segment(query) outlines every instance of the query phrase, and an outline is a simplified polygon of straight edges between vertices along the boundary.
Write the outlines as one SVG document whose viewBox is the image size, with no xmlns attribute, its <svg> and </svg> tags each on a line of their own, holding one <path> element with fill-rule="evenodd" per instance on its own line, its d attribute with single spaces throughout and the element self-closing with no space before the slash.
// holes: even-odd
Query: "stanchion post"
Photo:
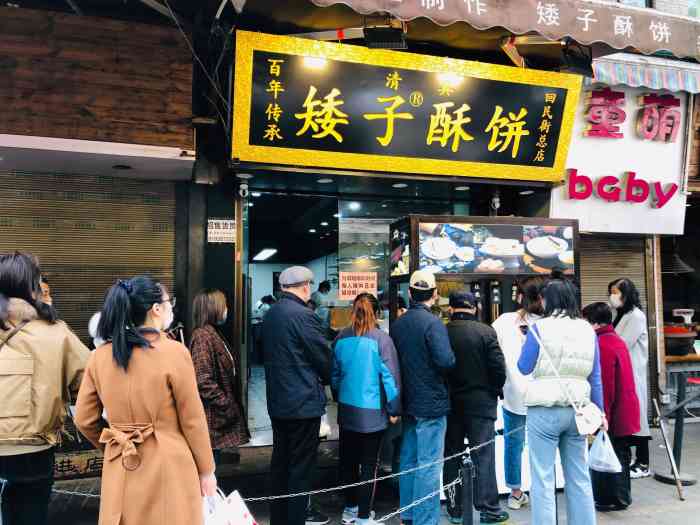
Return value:
<svg viewBox="0 0 700 525">
<path fill-rule="evenodd" d="M 462 497 L 463 525 L 473 525 L 473 518 L 474 514 L 473 507 L 473 490 L 474 468 L 469 452 L 463 456 L 462 461 L 461 476 L 462 474 Z"/>
</svg>

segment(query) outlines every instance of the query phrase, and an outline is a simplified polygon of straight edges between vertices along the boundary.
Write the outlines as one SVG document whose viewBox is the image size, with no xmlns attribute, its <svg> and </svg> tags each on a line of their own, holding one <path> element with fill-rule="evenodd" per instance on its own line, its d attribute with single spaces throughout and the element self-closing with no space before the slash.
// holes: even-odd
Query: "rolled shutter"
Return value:
<svg viewBox="0 0 700 525">
<path fill-rule="evenodd" d="M 175 255 L 175 188 L 172 182 L 142 180 L 83 175 L 0 171 L 0 202 L 3 206 L 0 221 L 0 252 L 23 251 L 30 252 L 39 258 L 42 272 L 48 276 L 55 306 L 61 316 L 84 341 L 88 341 L 87 325 L 91 316 L 102 307 L 106 290 L 119 278 L 127 278 L 146 273 L 173 290 Z"/>
</svg>

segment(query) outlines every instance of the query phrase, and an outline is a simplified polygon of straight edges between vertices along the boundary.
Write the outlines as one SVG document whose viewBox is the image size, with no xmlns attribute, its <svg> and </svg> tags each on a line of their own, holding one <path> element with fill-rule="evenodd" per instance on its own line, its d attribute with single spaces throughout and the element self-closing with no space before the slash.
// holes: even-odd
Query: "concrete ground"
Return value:
<svg viewBox="0 0 700 525">
<path fill-rule="evenodd" d="M 604 524 L 665 525 L 695 525 L 700 523 L 700 486 L 684 487 L 685 501 L 680 501 L 675 486 L 662 484 L 651 478 L 632 481 L 634 503 L 627 511 L 614 513 L 598 513 L 598 523 Z M 264 472 L 269 460 L 269 447 L 244 452 L 240 464 L 227 470 L 220 481 L 226 490 L 245 487 L 244 496 L 260 496 L 265 494 L 266 477 Z M 54 499 L 51 523 L 63 525 L 93 525 L 97 523 L 97 502 L 86 498 L 61 496 Z M 700 424 L 687 424 L 682 470 L 700 477 Z M 335 481 L 336 450 L 335 443 L 322 444 L 318 482 L 318 486 L 332 486 Z M 314 500 L 316 505 L 332 518 L 331 524 L 339 524 L 343 505 L 342 495 L 332 492 Z M 398 501 L 389 485 L 379 487 L 375 508 L 378 518 L 398 508 Z M 670 470 L 665 450 L 660 447 L 661 439 L 659 431 L 655 429 L 652 444 L 652 468 L 664 472 Z M 260 525 L 266 525 L 270 522 L 267 504 L 252 504 L 250 509 Z M 87 480 L 79 483 L 62 482 L 58 488 L 88 491 L 96 491 L 96 482 Z M 530 524 L 529 509 L 519 511 L 511 511 L 510 523 L 514 525 Z M 561 525 L 567 524 L 565 497 L 561 492 L 558 497 Z M 399 519 L 391 519 L 387 524 L 398 525 Z M 440 525 L 449 523 L 444 517 Z"/>
</svg>

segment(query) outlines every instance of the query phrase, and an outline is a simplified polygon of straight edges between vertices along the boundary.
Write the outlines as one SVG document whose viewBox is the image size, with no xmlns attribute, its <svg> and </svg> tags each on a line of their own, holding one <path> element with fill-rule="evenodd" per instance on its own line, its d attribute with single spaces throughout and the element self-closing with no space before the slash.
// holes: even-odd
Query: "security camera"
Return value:
<svg viewBox="0 0 700 525">
<path fill-rule="evenodd" d="M 491 205 L 492 209 L 496 211 L 500 209 L 501 205 L 500 195 L 496 194 L 492 197 L 491 201 Z"/>
<path fill-rule="evenodd" d="M 239 196 L 242 198 L 247 198 L 249 195 L 249 187 L 247 183 L 241 183 L 239 187 Z"/>
</svg>

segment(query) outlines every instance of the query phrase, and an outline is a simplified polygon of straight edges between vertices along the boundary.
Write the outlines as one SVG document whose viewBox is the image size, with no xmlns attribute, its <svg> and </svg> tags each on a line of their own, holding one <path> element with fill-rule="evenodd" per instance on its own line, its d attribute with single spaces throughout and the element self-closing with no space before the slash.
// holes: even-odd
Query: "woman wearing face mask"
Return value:
<svg viewBox="0 0 700 525">
<path fill-rule="evenodd" d="M 207 289 L 198 293 L 193 302 L 193 315 L 194 329 L 190 346 L 200 394 L 207 418 L 215 460 L 219 463 L 221 451 L 225 449 L 236 450 L 239 446 L 248 442 L 249 435 L 241 401 L 240 357 L 237 351 L 233 351 L 219 329 L 226 321 L 228 314 L 225 295 L 220 290 Z"/>
<path fill-rule="evenodd" d="M 80 431 L 104 453 L 99 522 L 126 525 L 149 523 L 166 523 L 170 525 L 201 525 L 203 521 L 202 496 L 213 496 L 216 491 L 213 456 L 203 408 L 200 400 L 190 354 L 184 346 L 167 338 L 163 332 L 173 320 L 172 298 L 165 288 L 148 277 L 141 276 L 125 281 L 119 280 L 108 292 L 98 327 L 98 336 L 108 342 L 91 354 L 77 400 L 75 422 Z M 109 422 L 101 419 L 104 408 Z"/>
<path fill-rule="evenodd" d="M 637 395 L 640 406 L 640 432 L 631 437 L 630 441 L 635 454 L 635 460 L 631 468 L 630 475 L 633 480 L 650 476 L 649 465 L 649 442 L 651 438 L 647 415 L 648 395 L 648 384 L 647 380 L 648 366 L 648 333 L 647 318 L 642 310 L 639 292 L 633 282 L 626 278 L 622 278 L 611 282 L 608 286 L 610 304 L 614 310 L 615 314 L 613 325 L 617 333 L 625 342 L 630 353 L 633 369 Z"/>
<path fill-rule="evenodd" d="M 540 293 L 546 281 L 541 277 L 528 277 L 518 283 L 518 302 L 521 306 L 520 310 L 503 314 L 492 324 L 498 336 L 499 344 L 505 356 L 507 376 L 503 391 L 503 414 L 505 439 L 504 458 L 506 485 L 512 490 L 508 500 L 508 508 L 519 509 L 529 503 L 529 498 L 521 489 L 522 456 L 525 438 L 525 428 L 518 432 L 510 432 L 525 426 L 527 410 L 525 403 L 525 394 L 528 379 L 519 372 L 517 363 L 530 326 L 541 318 L 544 310 L 542 304 Z"/>
</svg>

